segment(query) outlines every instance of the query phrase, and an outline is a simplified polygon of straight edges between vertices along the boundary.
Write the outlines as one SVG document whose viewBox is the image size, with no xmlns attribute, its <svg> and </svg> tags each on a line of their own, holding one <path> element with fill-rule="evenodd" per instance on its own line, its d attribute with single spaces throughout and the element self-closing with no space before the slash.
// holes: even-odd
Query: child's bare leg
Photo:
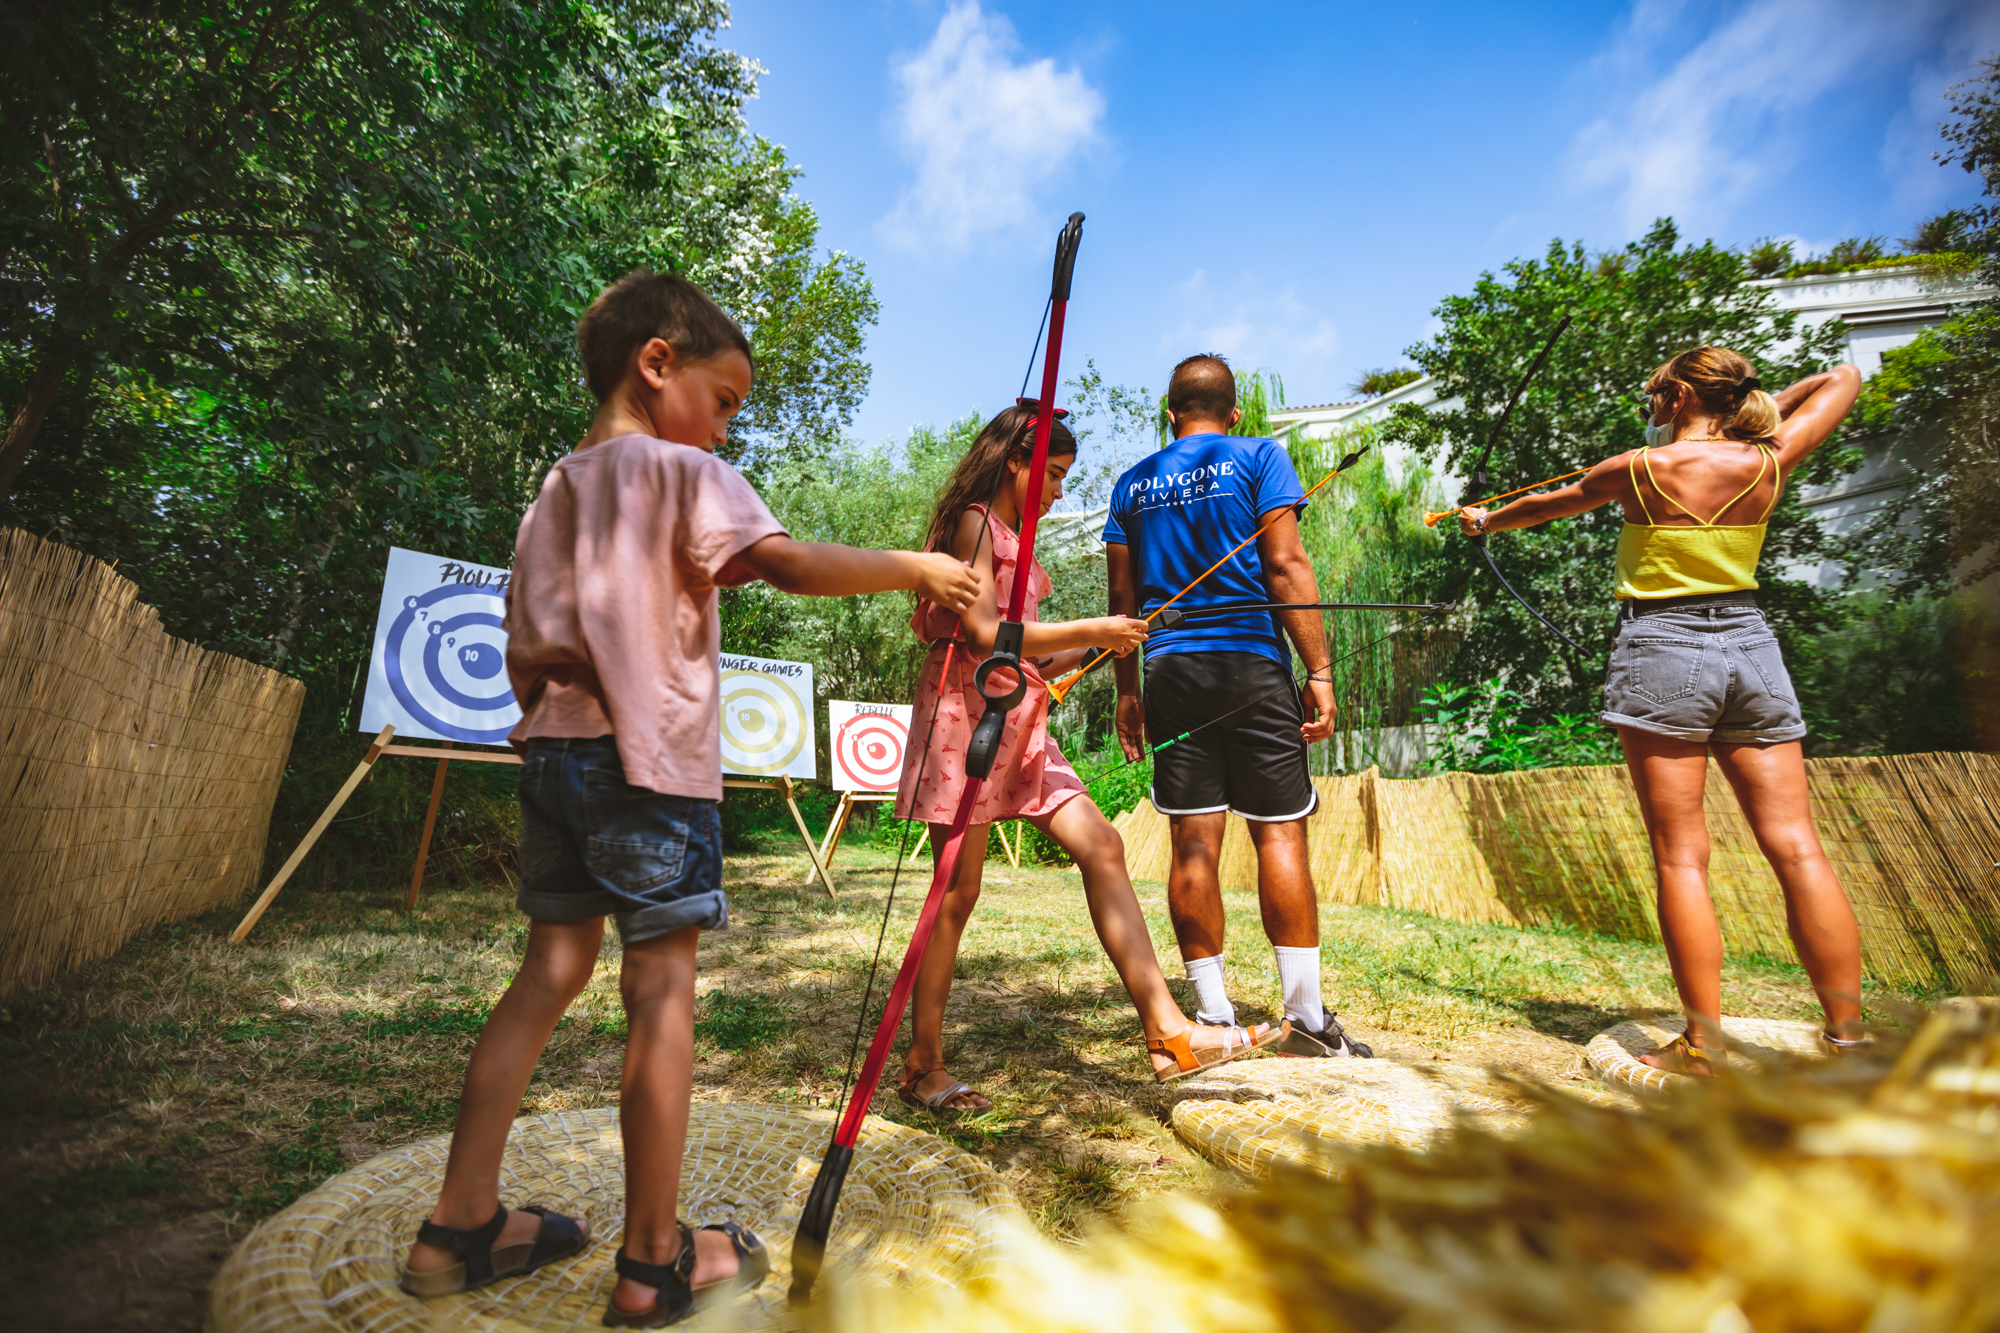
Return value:
<svg viewBox="0 0 2000 1333">
<path fill-rule="evenodd" d="M 678 1192 L 689 1121 L 698 927 L 688 927 L 624 945 L 621 990 L 628 1023 L 620 1112 L 625 1158 L 627 1203 L 623 1251 L 643 1264 L 671 1264 L 680 1253 L 682 1241 L 676 1221 Z M 721 1232 L 697 1232 L 696 1264 L 689 1282 L 697 1287 L 733 1276 L 739 1266 L 728 1237 Z M 621 1277 L 612 1300 L 621 1309 L 635 1314 L 654 1305 L 656 1289 Z"/>
<path fill-rule="evenodd" d="M 1623 725 L 1618 728 L 1656 861 L 1658 917 L 1673 976 L 1688 1021 L 1687 1038 L 1697 1048 L 1721 1048 L 1720 1009 L 1722 942 L 1708 887 L 1707 873 L 1710 847 L 1702 806 L 1709 747 Z M 1639 1058 L 1645 1063 L 1682 1073 L 1679 1057 L 1663 1050 Z"/>
<path fill-rule="evenodd" d="M 1853 1036 L 1860 1021 L 1861 960 L 1858 927 L 1854 912 L 1826 855 L 1811 817 L 1809 791 L 1800 742 L 1775 745 L 1719 744 L 1714 747 L 1719 767 L 1730 783 L 1785 896 L 1789 932 L 1823 1008 L 1827 1030 L 1837 1037 Z"/>
<path fill-rule="evenodd" d="M 910 1085 L 918 1095 L 932 1095 L 955 1081 L 946 1072 L 933 1068 L 942 1063 L 942 1020 L 949 996 L 962 935 L 980 893 L 988 840 L 988 825 L 968 827 L 954 881 L 946 893 L 914 987 L 911 1012 L 912 1038 L 905 1065 L 906 1077 L 918 1070 L 933 1070 Z M 975 1092 L 961 1092 L 943 1103 L 949 1109 L 979 1111 L 990 1109 L 991 1103 Z M 935 867 L 949 830 L 947 825 L 932 824 L 931 839 Z"/>
<path fill-rule="evenodd" d="M 596 963 L 603 930 L 602 917 L 580 922 L 531 921 L 528 945 L 519 970 L 481 1032 L 467 1068 L 441 1195 L 429 1220 L 447 1227 L 472 1230 L 488 1223 L 498 1208 L 499 1170 L 506 1139 L 540 1055 L 556 1023 L 590 979 Z M 496 1246 L 533 1242 L 541 1223 L 536 1214 L 511 1211 Z M 434 1271 L 461 1262 L 456 1253 L 417 1242 L 409 1254 L 409 1268 L 416 1272 Z"/>
<path fill-rule="evenodd" d="M 1088 797 L 1076 797 L 1065 803 L 1051 816 L 1033 821 L 1045 834 L 1062 846 L 1079 868 L 1092 921 L 1101 944 L 1128 991 L 1148 1039 L 1169 1036 L 1190 1028 L 1191 1022 L 1175 1002 L 1163 976 L 1144 917 L 1129 878 L 1121 836 Z M 1225 1029 L 1195 1025 L 1190 1040 L 1199 1049 L 1225 1044 L 1229 1036 Z M 1156 1068 L 1173 1067 L 1172 1056 L 1153 1053 Z"/>
</svg>

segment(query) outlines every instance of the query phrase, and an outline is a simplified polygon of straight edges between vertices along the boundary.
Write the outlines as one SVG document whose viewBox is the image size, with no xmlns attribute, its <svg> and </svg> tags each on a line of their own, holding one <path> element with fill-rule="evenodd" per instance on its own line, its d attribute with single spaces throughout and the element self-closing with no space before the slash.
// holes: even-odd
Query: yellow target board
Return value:
<svg viewBox="0 0 2000 1333">
<path fill-rule="evenodd" d="M 724 654 L 720 658 L 720 727 L 722 766 L 724 774 L 813 780 L 816 776 L 813 670 L 810 663 L 789 662 Z"/>
</svg>

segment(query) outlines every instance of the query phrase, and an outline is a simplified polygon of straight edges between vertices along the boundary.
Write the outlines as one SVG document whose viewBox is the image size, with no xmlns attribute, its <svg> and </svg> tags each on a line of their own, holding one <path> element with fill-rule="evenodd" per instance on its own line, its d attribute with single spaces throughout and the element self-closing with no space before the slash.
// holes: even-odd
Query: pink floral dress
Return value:
<svg viewBox="0 0 2000 1333">
<path fill-rule="evenodd" d="M 980 655 L 966 645 L 960 618 L 921 598 L 911 623 L 913 631 L 932 645 L 922 668 L 912 718 L 912 730 L 895 807 L 896 817 L 945 824 L 953 818 L 968 780 L 964 767 L 966 746 L 985 705 L 973 679 Z M 1049 688 L 1033 665 L 1024 665 L 1028 689 L 1022 701 L 1009 713 L 994 766 L 982 787 L 970 818 L 973 825 L 1018 818 L 1048 816 L 1086 789 L 1048 733 Z M 980 505 L 974 505 L 986 518 L 998 600 L 1003 615 L 1017 574 L 1019 536 Z M 1036 620 L 1039 599 L 1051 590 L 1051 580 L 1037 561 L 1032 564 L 1022 615 L 1024 623 Z M 998 672 L 989 683 L 997 692 L 1008 678 Z M 927 762 L 923 748 L 925 732 L 930 734 Z M 948 656 L 950 679 L 943 679 Z"/>
</svg>

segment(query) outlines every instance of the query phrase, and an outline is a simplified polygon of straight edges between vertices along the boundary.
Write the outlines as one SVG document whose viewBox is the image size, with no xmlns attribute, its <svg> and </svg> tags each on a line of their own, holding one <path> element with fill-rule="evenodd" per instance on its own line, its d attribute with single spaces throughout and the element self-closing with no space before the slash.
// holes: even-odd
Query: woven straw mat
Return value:
<svg viewBox="0 0 2000 1333">
<path fill-rule="evenodd" d="M 612 1259 L 623 1240 L 623 1154 L 614 1107 L 523 1118 L 514 1125 L 503 1160 L 501 1196 L 512 1207 L 536 1202 L 592 1222 L 593 1240 L 578 1257 L 472 1292 L 426 1302 L 402 1293 L 397 1286 L 403 1256 L 438 1195 L 449 1138 L 426 1139 L 373 1159 L 330 1180 L 257 1228 L 225 1263 L 214 1284 L 210 1333 L 381 1333 L 442 1328 L 514 1331 L 598 1328 L 613 1282 Z M 871 1117 L 866 1121 L 834 1220 L 827 1269 L 888 1280 L 952 1280 L 977 1271 L 992 1252 L 996 1222 L 1022 1215 L 1009 1189 L 985 1163 L 931 1135 Z M 772 1275 L 731 1313 L 747 1329 L 777 1329 L 785 1308 L 792 1234 L 833 1125 L 831 1112 L 698 1102 L 693 1106 L 680 1195 L 681 1218 L 694 1226 L 736 1219 L 757 1232 L 773 1251 Z"/>
<path fill-rule="evenodd" d="M 1602 1079 L 1656 1092 L 1691 1081 L 1691 1077 L 1653 1068 L 1640 1062 L 1636 1057 L 1670 1042 L 1685 1030 L 1685 1018 L 1677 1015 L 1627 1021 L 1593 1037 L 1586 1047 L 1586 1060 Z M 1731 1066 L 1748 1069 L 1777 1058 L 1826 1055 L 1819 1024 L 1813 1023 L 1724 1016 L 1721 1021 Z"/>
<path fill-rule="evenodd" d="M 1210 1161 L 1258 1177 L 1268 1175 L 1274 1163 L 1284 1162 L 1332 1176 L 1339 1167 L 1331 1148 L 1367 1143 L 1389 1143 L 1418 1149 L 1463 1118 L 1503 1131 L 1524 1125 L 1533 1104 L 1482 1070 L 1452 1065 L 1411 1066 L 1384 1059 L 1266 1059 L 1237 1061 L 1179 1083 L 1171 1120 L 1177 1136 Z"/>
</svg>

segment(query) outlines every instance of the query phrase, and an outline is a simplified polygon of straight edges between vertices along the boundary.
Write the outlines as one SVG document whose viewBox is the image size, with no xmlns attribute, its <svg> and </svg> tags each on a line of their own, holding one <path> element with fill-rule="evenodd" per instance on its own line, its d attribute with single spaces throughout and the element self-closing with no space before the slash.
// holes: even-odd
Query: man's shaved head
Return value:
<svg viewBox="0 0 2000 1333">
<path fill-rule="evenodd" d="M 1228 423 L 1236 406 L 1236 387 L 1234 375 L 1225 359 L 1217 354 L 1198 354 L 1182 360 L 1174 369 L 1167 390 L 1167 406 L 1180 423 L 1193 420 Z"/>
</svg>

